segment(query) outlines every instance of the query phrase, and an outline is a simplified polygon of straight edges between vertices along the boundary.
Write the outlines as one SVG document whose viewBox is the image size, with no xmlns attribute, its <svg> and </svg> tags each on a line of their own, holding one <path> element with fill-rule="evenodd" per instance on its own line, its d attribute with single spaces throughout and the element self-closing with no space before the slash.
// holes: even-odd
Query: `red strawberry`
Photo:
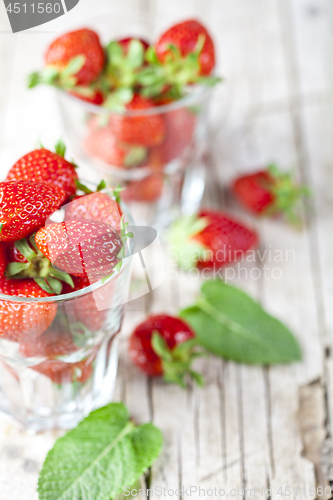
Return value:
<svg viewBox="0 0 333 500">
<path fill-rule="evenodd" d="M 126 202 L 137 201 L 142 202 L 146 202 L 151 203 L 157 201 L 161 197 L 163 188 L 163 176 L 160 174 L 152 174 L 142 179 L 137 181 L 130 181 L 122 193 L 122 199 Z"/>
<path fill-rule="evenodd" d="M 118 40 L 117 42 L 122 48 L 125 54 L 127 54 L 130 43 L 133 40 L 138 40 L 142 45 L 145 51 L 149 47 L 149 43 L 145 40 L 141 38 L 132 37 L 128 37 Z"/>
<path fill-rule="evenodd" d="M 152 149 L 151 150 L 149 156 L 150 163 L 154 166 L 163 166 L 174 159 L 181 156 L 187 146 L 189 146 L 192 140 L 196 122 L 196 118 L 195 114 L 185 108 L 181 108 L 166 113 L 165 117 L 166 121 L 166 137 L 162 144 Z"/>
<path fill-rule="evenodd" d="M 138 166 L 145 159 L 147 151 L 145 147 L 129 145 L 119 141 L 116 139 L 110 126 L 98 127 L 91 129 L 85 141 L 85 147 L 88 153 L 93 157 L 98 158 L 106 163 L 116 167 L 122 167 L 126 168 Z"/>
<path fill-rule="evenodd" d="M 296 185 L 291 172 L 281 172 L 275 165 L 270 165 L 266 170 L 262 170 L 248 175 L 244 175 L 236 179 L 233 184 L 232 189 L 234 193 L 241 203 L 247 208 L 257 214 L 270 216 L 274 215 L 285 214 L 288 220 L 293 223 L 299 223 L 300 219 L 297 213 L 295 212 L 302 196 L 310 194 L 308 190 L 305 186 L 300 186 Z"/>
<path fill-rule="evenodd" d="M 11 302 L 9 296 L 7 300 L 0 300 L 0 338 L 21 342 L 31 338 L 35 338 L 42 334 L 51 324 L 57 312 L 57 304 L 46 302 Z M 0 278 L 0 293 L 10 296 L 21 297 L 39 298 L 51 296 L 39 287 L 34 281 L 29 279 L 15 280 Z"/>
<path fill-rule="evenodd" d="M 117 232 L 110 226 L 104 222 L 90 221 L 67 221 L 69 222 L 56 223 L 50 224 L 42 228 L 36 233 L 35 240 L 39 249 L 51 262 L 62 270 L 76 276 L 87 276 L 90 278 L 101 278 L 109 275 L 120 261 L 118 257 L 119 252 L 123 247 L 122 242 Z"/>
<path fill-rule="evenodd" d="M 171 228 L 169 234 L 169 239 L 170 247 L 175 256 L 180 267 L 190 269 L 197 266 L 199 269 L 210 268 L 219 268 L 242 257 L 247 251 L 257 246 L 258 242 L 258 238 L 257 234 L 226 214 L 221 212 L 203 209 L 196 215 L 184 217 L 175 222 Z"/>
<path fill-rule="evenodd" d="M 92 220 L 106 223 L 118 231 L 120 231 L 122 212 L 118 202 L 106 193 L 99 192 L 95 192 L 75 199 L 66 206 L 65 221 L 85 220 L 84 221 Z"/>
<path fill-rule="evenodd" d="M 184 379 L 185 375 L 191 375 L 198 383 L 202 383 L 201 377 L 190 369 L 191 362 L 199 354 L 195 351 L 196 343 L 194 333 L 183 320 L 163 314 L 148 317 L 145 321 L 136 327 L 129 340 L 129 354 L 132 362 L 142 371 L 148 375 L 154 377 L 163 375 L 165 380 L 172 382 L 176 382 L 182 386 L 186 385 Z"/>
<path fill-rule="evenodd" d="M 87 85 L 96 79 L 103 69 L 105 60 L 104 51 L 100 43 L 98 35 L 93 31 L 89 29 L 79 29 L 79 30 L 67 33 L 56 39 L 49 47 L 45 55 L 45 61 L 46 67 L 51 67 L 61 72 L 67 67 L 72 60 L 78 56 L 84 56 L 83 63 L 79 70 L 70 75 L 75 78 L 75 84 L 80 85 Z"/>
<path fill-rule="evenodd" d="M 182 56 L 187 56 L 196 51 L 198 42 L 200 43 L 199 37 L 201 36 L 203 46 L 199 55 L 200 75 L 209 75 L 214 67 L 215 65 L 215 54 L 213 41 L 208 31 L 202 24 L 195 20 L 189 20 L 175 25 L 162 34 L 155 46 L 158 59 L 162 62 L 169 58 L 173 59 L 173 54 L 169 46 L 172 45 L 176 47 L 180 52 Z"/>
<path fill-rule="evenodd" d="M 93 359 L 89 358 L 75 363 L 67 363 L 57 359 L 52 359 L 44 361 L 41 363 L 32 367 L 33 370 L 42 374 L 51 379 L 54 383 L 58 384 L 78 382 L 84 383 L 88 380 L 92 373 L 93 369 L 92 363 Z"/>
<path fill-rule="evenodd" d="M 0 242 L 0 278 L 2 278 L 4 274 L 6 268 L 7 262 L 7 250 L 2 242 L 1 244 Z"/>
<path fill-rule="evenodd" d="M 27 154 L 17 161 L 10 170 L 5 181 L 23 181 L 46 182 L 63 189 L 66 195 L 66 199 L 75 194 L 76 190 L 75 181 L 78 177 L 73 164 L 65 160 L 63 156 L 52 152 L 46 149 L 42 148 L 33 151 Z M 64 148 L 63 144 L 60 145 Z"/>
<path fill-rule="evenodd" d="M 103 104 L 104 100 L 104 96 L 103 95 L 100 91 L 96 90 L 89 89 L 88 91 L 83 93 L 78 91 L 73 90 L 69 91 L 70 94 L 82 100 L 91 104 L 99 105 Z"/>
<path fill-rule="evenodd" d="M 26 341 L 20 344 L 20 354 L 25 357 L 44 356 L 50 358 L 69 354 L 78 350 L 78 346 L 74 343 L 71 335 L 67 332 L 60 329 L 59 331 L 52 328 L 48 330 L 35 340 L 30 341 Z"/>
<path fill-rule="evenodd" d="M 163 141 L 165 134 L 165 123 L 163 117 L 158 114 L 144 114 L 148 110 L 154 107 L 154 103 L 149 99 L 143 97 L 137 94 L 135 94 L 131 102 L 126 105 L 127 111 L 139 113 L 139 116 L 125 116 L 113 114 L 110 118 L 109 125 L 111 131 L 118 140 L 130 144 L 145 146 L 155 146 L 159 144 Z M 140 115 L 140 112 L 144 113 Z"/>
<path fill-rule="evenodd" d="M 0 182 L 0 222 L 1 226 L 0 241 L 13 241 L 18 240 L 27 236 L 43 225 L 48 217 L 61 206 L 65 198 L 65 192 L 60 188 L 51 184 L 43 182 L 23 181 Z"/>
</svg>

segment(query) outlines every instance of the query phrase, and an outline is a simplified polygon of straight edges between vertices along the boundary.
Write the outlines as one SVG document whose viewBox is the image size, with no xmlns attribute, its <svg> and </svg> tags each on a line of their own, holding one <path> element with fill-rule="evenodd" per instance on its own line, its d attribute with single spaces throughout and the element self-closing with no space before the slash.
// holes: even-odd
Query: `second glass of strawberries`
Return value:
<svg viewBox="0 0 333 500">
<path fill-rule="evenodd" d="M 220 80 L 214 76 L 215 56 L 213 39 L 205 26 L 197 20 L 187 20 L 175 23 L 171 17 L 157 12 L 113 12 L 109 15 L 89 20 L 88 28 L 82 27 L 61 35 L 47 47 L 42 71 L 30 74 L 29 87 L 42 83 L 55 85 L 67 139 L 75 154 L 90 172 L 90 178 L 101 176 L 112 186 L 120 185 L 123 189 L 122 196 L 135 216 L 135 221 L 159 227 L 165 226 L 178 215 L 194 213 L 200 204 L 205 182 L 205 157 L 207 149 L 207 112 L 212 86 Z"/>
</svg>

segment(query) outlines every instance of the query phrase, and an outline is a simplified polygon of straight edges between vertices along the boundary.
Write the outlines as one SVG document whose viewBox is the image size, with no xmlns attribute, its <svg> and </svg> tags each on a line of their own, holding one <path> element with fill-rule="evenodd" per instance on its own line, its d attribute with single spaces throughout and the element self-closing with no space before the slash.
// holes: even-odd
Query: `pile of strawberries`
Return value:
<svg viewBox="0 0 333 500">
<path fill-rule="evenodd" d="M 214 85 L 219 79 L 211 75 L 215 65 L 214 43 L 207 29 L 196 20 L 188 20 L 170 27 L 152 46 L 145 40 L 132 37 L 111 41 L 104 49 L 101 45 L 98 35 L 90 29 L 82 29 L 62 35 L 49 46 L 45 55 L 45 67 L 41 72 L 30 75 L 29 87 L 44 83 L 53 85 L 89 103 L 113 110 L 114 114 L 91 114 L 87 122 L 88 132 L 83 146 L 89 155 L 115 167 L 126 169 L 142 166 L 148 167 L 151 173 L 140 181 L 130 181 L 123 194 L 125 201 L 138 201 L 155 202 L 162 194 L 164 166 L 188 151 L 194 134 L 197 116 L 196 111 L 184 106 L 161 114 L 161 107 L 180 99 L 195 89 L 195 84 Z"/>
<path fill-rule="evenodd" d="M 81 337 L 88 328 L 90 334 L 103 326 L 104 311 L 98 311 L 93 298 L 87 295 L 68 303 L 66 311 L 55 302 L 31 301 L 15 302 L 15 298 L 39 299 L 73 292 L 86 287 L 100 279 L 108 277 L 121 268 L 121 260 L 126 229 L 122 221 L 122 213 L 117 200 L 101 190 L 106 186 L 102 181 L 95 194 L 79 182 L 75 165 L 65 159 L 65 147 L 60 140 L 54 153 L 42 147 L 27 154 L 17 161 L 10 170 L 5 181 L 0 183 L 0 293 L 14 297 L 13 301 L 0 299 L 0 339 L 20 343 L 19 350 L 22 356 L 44 356 L 48 359 L 37 365 L 33 369 L 45 374 L 58 383 L 62 381 L 85 380 L 90 372 L 91 359 L 69 364 L 55 358 L 79 350 L 70 332 L 70 323 L 79 323 Z M 49 217 L 60 209 L 63 214 L 63 222 L 53 222 Z"/>
</svg>

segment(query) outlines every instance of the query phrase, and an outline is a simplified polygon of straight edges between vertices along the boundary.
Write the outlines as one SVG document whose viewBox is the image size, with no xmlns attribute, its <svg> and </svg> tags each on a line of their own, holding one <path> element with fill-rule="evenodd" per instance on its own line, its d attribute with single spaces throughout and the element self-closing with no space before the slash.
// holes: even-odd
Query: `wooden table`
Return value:
<svg viewBox="0 0 333 500">
<path fill-rule="evenodd" d="M 174 489 L 181 487 L 223 488 L 228 498 L 242 498 L 242 489 L 256 489 L 256 498 L 268 498 L 268 487 L 274 500 L 288 495 L 288 485 L 292 490 L 289 498 L 330 498 L 330 494 L 317 495 L 314 488 L 327 486 L 333 480 L 331 430 L 333 414 L 333 360 L 331 351 L 333 314 L 332 192 L 333 178 L 333 108 L 332 104 L 333 58 L 333 3 L 329 0 L 104 0 L 80 0 L 79 5 L 64 17 L 30 32 L 12 35 L 1 1 L 0 34 L 0 161 L 2 177 L 18 157 L 31 149 L 40 134 L 46 144 L 52 144 L 61 134 L 61 125 L 51 89 L 25 90 L 25 75 L 40 65 L 42 50 L 50 38 L 80 19 L 86 25 L 92 11 L 105 12 L 120 6 L 124 9 L 139 7 L 167 10 L 177 19 L 198 16 L 212 29 L 219 52 L 219 69 L 226 79 L 215 94 L 211 119 L 212 136 L 206 206 L 223 207 L 255 225 L 261 236 L 261 250 L 281 251 L 283 262 L 275 262 L 268 254 L 246 268 L 233 282 L 246 290 L 272 313 L 288 324 L 299 338 L 304 354 L 304 362 L 290 366 L 266 368 L 239 365 L 211 357 L 200 362 L 206 381 L 204 390 L 194 387 L 184 391 L 174 386 L 147 379 L 130 365 L 126 352 L 126 338 L 147 313 L 166 311 L 172 313 L 192 302 L 200 286 L 200 280 L 183 273 L 165 282 L 151 294 L 135 302 L 127 313 L 122 334 L 119 372 L 115 399 L 124 401 L 138 423 L 151 420 L 164 431 L 165 443 L 163 453 L 151 472 L 151 487 L 161 486 Z M 295 167 L 301 179 L 311 186 L 313 193 L 312 213 L 307 216 L 307 228 L 301 232 L 295 232 L 278 221 L 253 220 L 241 211 L 224 188 L 237 173 L 251 170 L 272 160 L 286 168 Z M 43 459 L 58 435 L 54 432 L 29 437 L 12 422 L 0 416 L 0 500 L 37 499 L 36 482 Z M 253 492 L 246 491 L 246 498 L 254 498 Z M 204 494 L 193 494 L 192 498 L 205 498 Z M 265 264 L 268 268 L 266 279 L 263 272 Z"/>
</svg>

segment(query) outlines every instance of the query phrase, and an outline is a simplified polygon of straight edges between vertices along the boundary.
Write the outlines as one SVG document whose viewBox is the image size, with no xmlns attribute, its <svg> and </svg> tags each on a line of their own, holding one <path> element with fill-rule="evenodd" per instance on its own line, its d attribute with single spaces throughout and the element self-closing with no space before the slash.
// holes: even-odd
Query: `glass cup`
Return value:
<svg viewBox="0 0 333 500">
<path fill-rule="evenodd" d="M 132 242 L 125 244 L 126 253 L 121 268 L 105 281 L 99 280 L 82 289 L 61 295 L 38 298 L 17 297 L 0 294 L 0 309 L 2 314 L 12 310 L 18 319 L 18 327 L 12 323 L 7 331 L 0 333 L 0 410 L 14 418 L 28 431 L 37 432 L 54 428 L 71 428 L 93 409 L 102 406 L 111 400 L 115 385 L 118 357 L 118 337 L 121 327 L 125 304 L 127 300 L 130 280 L 130 259 Z M 131 218 L 122 205 L 125 220 L 131 222 Z"/>
<path fill-rule="evenodd" d="M 212 89 L 200 86 L 189 87 L 188 95 L 180 100 L 138 111 L 128 111 L 120 114 L 90 103 L 61 90 L 56 91 L 67 140 L 75 155 L 90 173 L 90 178 L 101 177 L 112 187 L 119 185 L 123 187 L 122 197 L 129 207 L 136 223 L 145 224 L 158 228 L 167 226 L 176 216 L 191 214 L 198 209 L 203 193 L 205 181 L 207 144 L 207 124 L 208 106 Z M 111 39 L 120 39 L 131 35 L 146 39 L 155 39 L 173 20 L 166 21 L 167 17 L 150 12 L 127 12 L 122 14 L 118 12 L 103 17 L 89 20 L 88 25 L 100 35 L 102 43 L 106 45 Z M 128 127 L 140 123 L 142 135 L 126 137 L 118 131 L 124 127 Z M 160 139 L 155 143 L 145 137 L 145 130 L 155 129 L 162 130 Z"/>
</svg>

